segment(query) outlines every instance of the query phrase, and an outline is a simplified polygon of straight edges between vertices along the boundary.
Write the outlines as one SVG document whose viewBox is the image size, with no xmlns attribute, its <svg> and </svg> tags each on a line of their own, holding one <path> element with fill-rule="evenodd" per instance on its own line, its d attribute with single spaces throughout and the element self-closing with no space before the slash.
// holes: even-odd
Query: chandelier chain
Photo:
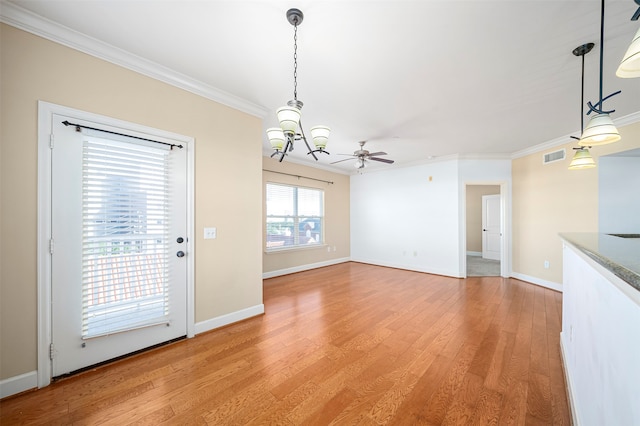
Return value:
<svg viewBox="0 0 640 426">
<path fill-rule="evenodd" d="M 297 25 L 298 24 L 294 25 L 294 74 L 293 72 L 294 80 L 294 100 L 297 100 Z"/>
</svg>

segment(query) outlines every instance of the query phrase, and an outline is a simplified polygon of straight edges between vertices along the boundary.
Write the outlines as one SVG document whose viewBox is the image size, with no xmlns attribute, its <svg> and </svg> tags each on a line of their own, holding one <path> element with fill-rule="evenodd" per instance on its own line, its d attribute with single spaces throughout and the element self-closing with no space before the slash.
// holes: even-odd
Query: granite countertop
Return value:
<svg viewBox="0 0 640 426">
<path fill-rule="evenodd" d="M 615 235 L 596 233 L 561 233 L 560 237 L 574 246 L 595 261 L 626 282 L 640 292 L 640 235 L 636 234 L 614 234 Z M 618 236 L 623 235 L 627 238 Z"/>
</svg>

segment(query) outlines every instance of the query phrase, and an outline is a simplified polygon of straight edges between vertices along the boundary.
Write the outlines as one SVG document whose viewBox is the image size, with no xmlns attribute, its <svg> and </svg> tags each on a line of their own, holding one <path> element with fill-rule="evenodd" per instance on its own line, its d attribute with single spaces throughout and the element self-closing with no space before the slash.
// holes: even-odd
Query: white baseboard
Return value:
<svg viewBox="0 0 640 426">
<path fill-rule="evenodd" d="M 27 373 L 1 380 L 0 381 L 0 398 L 4 398 L 13 395 L 32 389 L 37 388 L 37 371 L 33 371 Z"/>
<path fill-rule="evenodd" d="M 469 256 L 475 256 L 480 257 L 482 256 L 482 252 L 470 251 L 468 251 L 465 253 Z"/>
<path fill-rule="evenodd" d="M 295 273 L 318 268 L 347 262 L 351 260 L 350 258 L 340 258 L 327 261 L 310 264 L 302 265 L 294 267 L 273 271 L 263 273 L 263 279 Z"/>
<path fill-rule="evenodd" d="M 404 264 L 388 262 L 383 262 L 375 260 L 369 259 L 362 259 L 352 258 L 351 260 L 355 262 L 364 263 L 373 265 L 393 268 L 411 271 L 426 273 L 430 274 L 446 276 L 456 278 L 463 278 L 458 271 L 453 271 L 427 267 L 426 268 L 413 265 Z"/>
<path fill-rule="evenodd" d="M 247 308 L 217 317 L 201 322 L 195 324 L 195 333 L 198 334 L 205 332 L 253 317 L 264 313 L 264 303 Z"/>
<path fill-rule="evenodd" d="M 566 358 L 566 350 L 565 341 L 564 337 L 566 336 L 566 332 L 560 332 L 560 351 L 564 374 L 568 397 L 568 402 L 571 413 L 572 419 L 572 423 L 574 426 L 578 426 L 581 424 L 577 415 L 574 398 L 575 393 L 573 384 L 569 373 L 568 364 Z"/>
<path fill-rule="evenodd" d="M 544 280 L 534 277 L 523 274 L 512 272 L 511 277 L 537 285 L 560 292 L 564 291 L 562 285 L 554 282 Z"/>
</svg>

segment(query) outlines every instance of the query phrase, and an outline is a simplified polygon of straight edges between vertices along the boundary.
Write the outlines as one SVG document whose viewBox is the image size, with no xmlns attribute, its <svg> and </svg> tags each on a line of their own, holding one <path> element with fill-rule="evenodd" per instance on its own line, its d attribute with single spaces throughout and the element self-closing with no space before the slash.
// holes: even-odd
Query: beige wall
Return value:
<svg viewBox="0 0 640 426">
<path fill-rule="evenodd" d="M 288 184 L 320 189 L 324 190 L 325 218 L 325 243 L 332 251 L 328 252 L 326 246 L 315 248 L 307 248 L 297 250 L 263 253 L 263 271 L 266 273 L 345 258 L 350 257 L 350 176 L 334 173 L 289 162 L 285 160 L 281 163 L 276 160 L 265 157 L 263 161 L 263 169 L 291 174 L 295 176 L 291 176 L 265 171 L 263 175 L 263 192 L 267 182 Z M 332 184 L 302 178 L 298 179 L 296 176 L 303 176 L 333 182 Z M 263 248 L 266 244 L 266 227 L 263 225 Z"/>
<path fill-rule="evenodd" d="M 36 370 L 37 365 L 36 256 L 37 196 L 37 101 L 41 100 L 194 137 L 195 142 L 195 321 L 200 322 L 262 303 L 261 257 L 262 183 L 261 123 L 260 119 L 3 24 L 0 36 L 2 42 L 0 72 L 1 109 L 0 150 L 0 203 L 0 380 Z M 217 240 L 202 240 L 204 226 L 218 227 Z"/>
<path fill-rule="evenodd" d="M 565 232 L 598 232 L 598 176 L 599 168 L 571 171 L 567 169 L 573 154 L 572 148 L 577 145 L 572 142 L 564 145 L 568 155 L 565 160 L 546 165 L 542 165 L 542 155 L 546 152 L 555 151 L 561 147 L 515 159 L 512 165 L 513 268 L 514 272 L 556 283 L 562 283 L 562 244 L 557 234 Z M 640 147 L 640 122 L 619 128 L 622 140 L 613 144 L 592 148 L 591 152 L 597 164 L 599 156 L 623 151 Z M 545 259 L 551 264 L 548 269 L 543 268 Z"/>
<path fill-rule="evenodd" d="M 482 252 L 482 196 L 500 194 L 500 186 L 496 185 L 466 185 L 466 231 L 467 251 L 476 252 Z"/>
</svg>

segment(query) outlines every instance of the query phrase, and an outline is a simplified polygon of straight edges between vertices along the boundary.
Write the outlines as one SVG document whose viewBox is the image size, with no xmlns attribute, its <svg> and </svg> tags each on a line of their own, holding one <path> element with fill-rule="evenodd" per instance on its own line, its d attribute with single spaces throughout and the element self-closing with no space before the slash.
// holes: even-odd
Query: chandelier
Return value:
<svg viewBox="0 0 640 426">
<path fill-rule="evenodd" d="M 305 134 L 302 128 L 301 117 L 301 109 L 304 103 L 297 99 L 297 27 L 302 23 L 303 17 L 303 13 L 298 9 L 293 8 L 288 10 L 286 14 L 288 22 L 294 26 L 294 66 L 293 70 L 294 84 L 294 95 L 293 99 L 288 101 L 286 106 L 281 107 L 277 111 L 277 115 L 280 127 L 269 128 L 266 132 L 270 143 L 274 151 L 270 157 L 280 155 L 279 161 L 281 162 L 287 153 L 294 150 L 294 141 L 303 140 L 308 150 L 307 155 L 311 155 L 317 161 L 318 159 L 315 153 L 324 153 L 329 154 L 325 149 L 330 132 L 330 128 L 326 126 L 315 126 L 310 129 L 312 141 L 316 149 L 312 150 L 308 142 Z"/>
</svg>

